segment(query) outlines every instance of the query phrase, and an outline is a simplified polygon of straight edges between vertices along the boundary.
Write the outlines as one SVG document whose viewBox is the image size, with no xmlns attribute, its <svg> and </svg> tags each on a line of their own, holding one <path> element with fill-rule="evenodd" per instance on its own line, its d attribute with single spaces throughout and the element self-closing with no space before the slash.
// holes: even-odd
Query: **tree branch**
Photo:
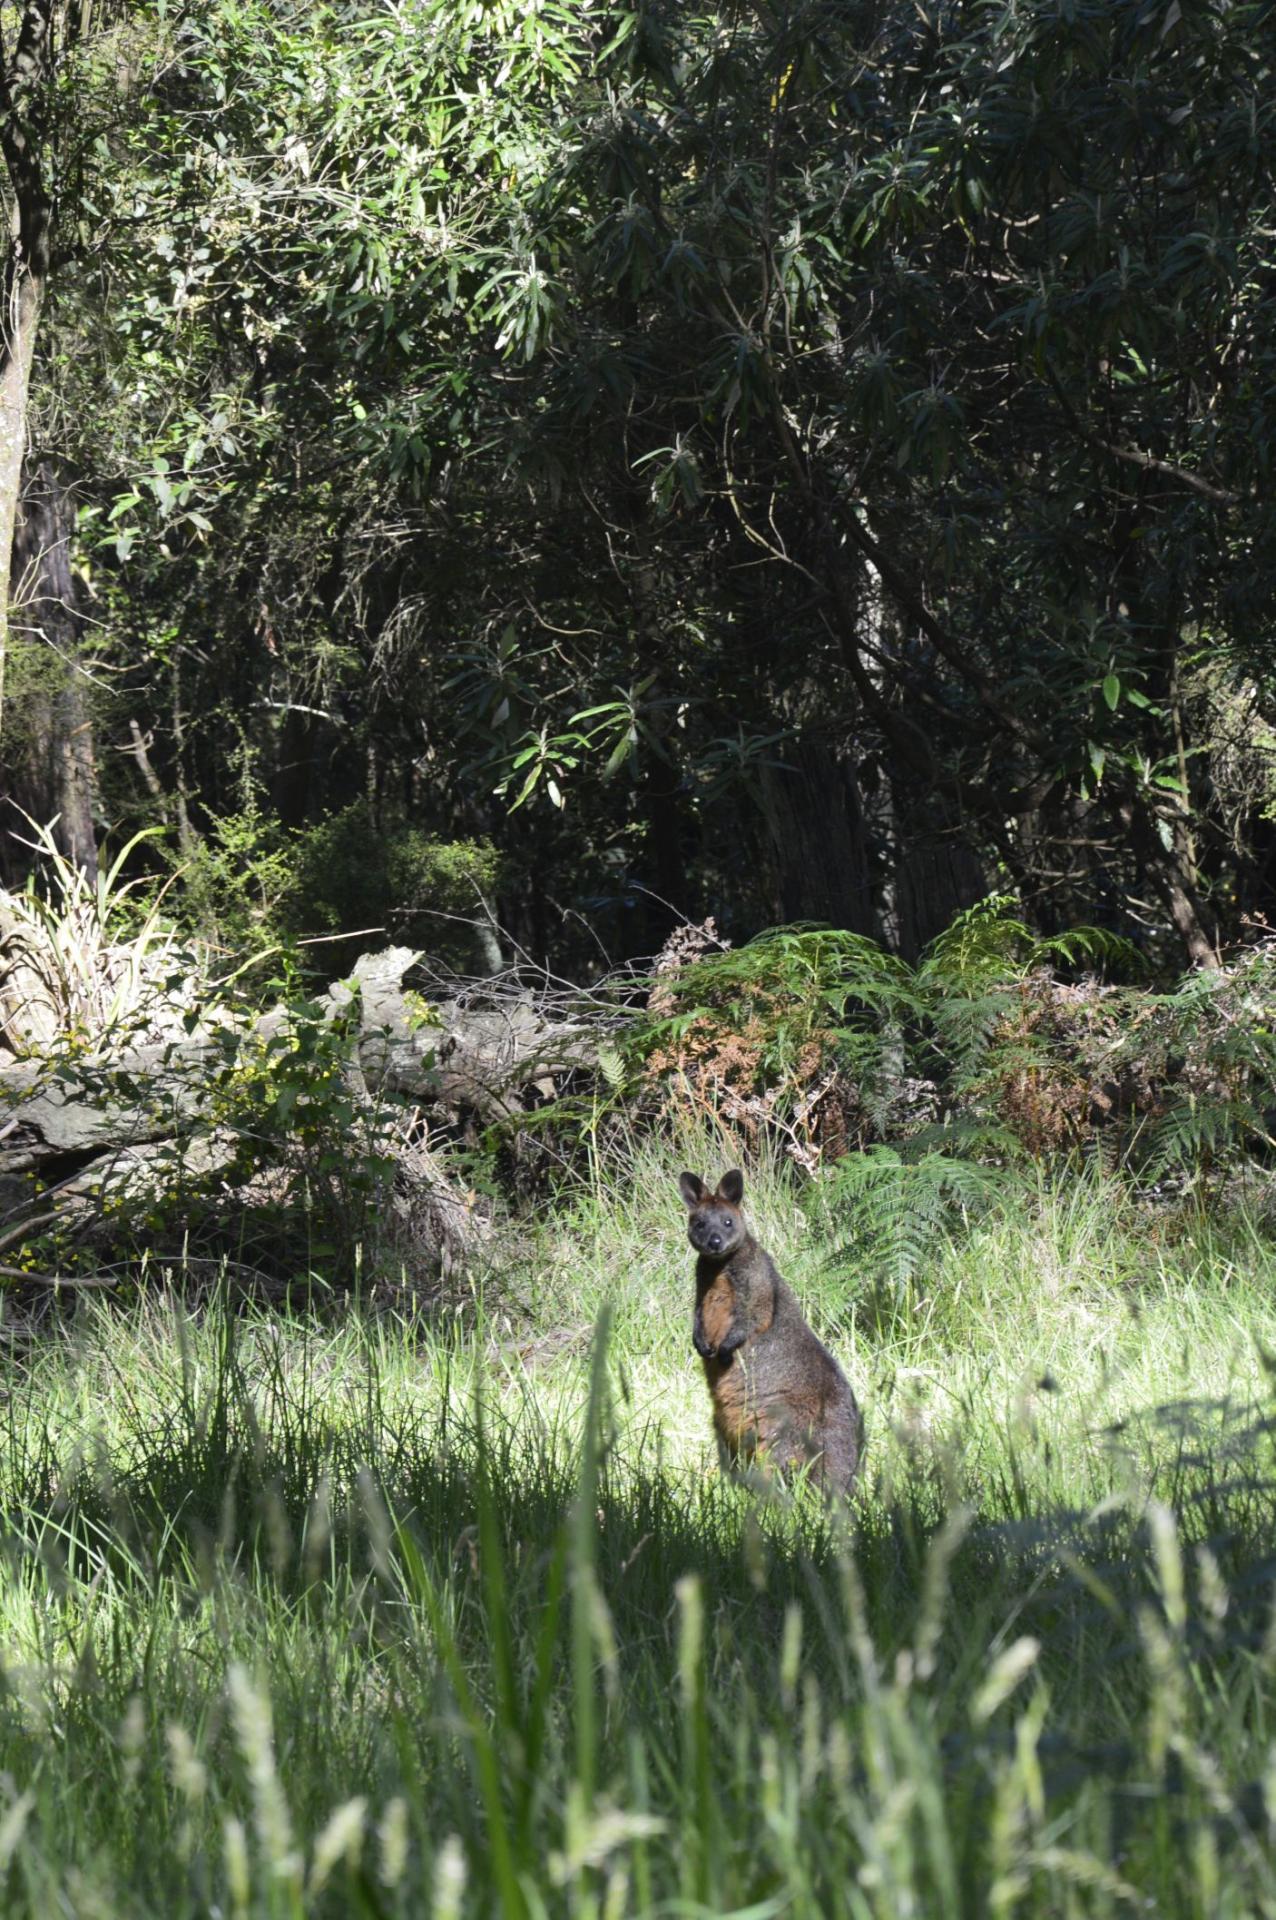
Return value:
<svg viewBox="0 0 1276 1920">
<path fill-rule="evenodd" d="M 1216 486 L 1197 473 L 1133 448 L 1120 446 L 1108 441 L 1086 426 L 1075 410 L 1054 370 L 1047 362 L 1045 370 L 1051 386 L 1073 430 L 1086 443 L 1114 458 L 1136 466 L 1143 470 L 1161 473 L 1218 504 L 1233 505 L 1241 501 L 1242 495 Z"/>
</svg>

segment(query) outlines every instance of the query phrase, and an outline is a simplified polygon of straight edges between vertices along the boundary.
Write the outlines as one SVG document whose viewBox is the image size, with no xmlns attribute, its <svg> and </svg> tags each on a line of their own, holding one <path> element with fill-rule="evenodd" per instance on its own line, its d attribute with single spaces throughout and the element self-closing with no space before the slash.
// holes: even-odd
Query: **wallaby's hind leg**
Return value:
<svg viewBox="0 0 1276 1920">
<path fill-rule="evenodd" d="M 851 1494 L 857 1478 L 862 1448 L 862 1431 L 858 1413 L 847 1410 L 828 1422 L 824 1436 L 824 1452 L 822 1467 L 824 1484 L 830 1493 Z"/>
</svg>

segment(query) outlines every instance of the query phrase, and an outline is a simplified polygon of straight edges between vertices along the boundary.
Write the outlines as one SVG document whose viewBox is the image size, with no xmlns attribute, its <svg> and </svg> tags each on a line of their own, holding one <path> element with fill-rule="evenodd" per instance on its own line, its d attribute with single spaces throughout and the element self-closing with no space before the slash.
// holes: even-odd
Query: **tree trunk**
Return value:
<svg viewBox="0 0 1276 1920">
<path fill-rule="evenodd" d="M 1219 956 L 1205 926 L 1200 900 L 1187 867 L 1181 838 L 1171 830 L 1171 847 L 1164 846 L 1156 820 L 1146 806 L 1132 800 L 1122 803 L 1120 815 L 1130 833 L 1134 853 L 1160 899 L 1192 965 L 1208 970 L 1218 969 Z"/>
<path fill-rule="evenodd" d="M 97 855 L 93 813 L 96 781 L 93 725 L 80 653 L 84 624 L 70 558 L 75 503 L 51 464 L 41 460 L 26 476 L 13 542 L 11 608 L 13 628 L 33 657 L 19 703 L 11 686 L 11 719 L 6 756 L 16 800 L 41 825 L 56 819 L 55 840 L 66 856 L 91 876 L 97 872 Z"/>
<path fill-rule="evenodd" d="M 631 530 L 631 563 L 626 579 L 636 636 L 641 642 L 641 658 L 655 669 L 645 695 L 647 726 L 663 753 L 649 751 L 644 787 L 651 859 L 643 902 L 646 947 L 656 953 L 686 912 L 686 862 L 682 839 L 681 783 L 671 713 L 663 701 L 659 668 L 663 658 L 661 580 L 656 557 L 660 545 L 652 533 L 649 504 L 631 489 L 628 496 Z"/>
<path fill-rule="evenodd" d="M 951 925 L 956 916 L 984 898 L 991 889 L 979 856 L 959 830 L 903 829 L 904 846 L 896 873 L 896 892 L 901 956 L 914 963 L 925 946 Z"/>
<path fill-rule="evenodd" d="M 871 889 L 866 828 L 854 769 L 824 742 L 801 733 L 783 748 L 784 765 L 763 769 L 761 803 L 775 851 L 779 900 L 785 920 L 817 921 L 880 940 L 881 931 Z"/>
<path fill-rule="evenodd" d="M 34 348 L 43 294 L 43 280 L 15 260 L 9 279 L 7 309 L 3 324 L 3 351 L 0 360 L 0 738 L 3 734 L 4 700 L 9 628 L 9 604 L 13 554 L 26 441 L 27 404 Z"/>
<path fill-rule="evenodd" d="M 90 8 L 69 9 L 65 0 L 28 0 L 19 8 L 6 8 L 6 15 L 17 14 L 15 38 L 9 40 L 10 21 L 0 44 L 0 150 L 8 176 L 10 237 L 4 276 L 4 312 L 0 319 L 0 736 L 3 731 L 4 678 L 8 641 L 12 559 L 26 441 L 27 406 L 36 335 L 50 262 L 54 204 L 45 169 L 52 126 L 57 59 L 88 25 Z"/>
</svg>

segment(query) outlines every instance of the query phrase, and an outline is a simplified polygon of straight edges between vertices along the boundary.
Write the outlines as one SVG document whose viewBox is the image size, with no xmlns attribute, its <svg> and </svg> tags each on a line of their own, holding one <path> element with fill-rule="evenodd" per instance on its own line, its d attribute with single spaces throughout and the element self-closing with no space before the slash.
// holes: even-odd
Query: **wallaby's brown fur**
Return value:
<svg viewBox="0 0 1276 1920">
<path fill-rule="evenodd" d="M 688 1235 L 697 1255 L 693 1343 L 702 1360 L 713 1403 L 714 1422 L 722 1454 L 734 1463 L 758 1458 L 782 1469 L 810 1465 L 813 1478 L 829 1492 L 850 1493 L 857 1475 L 862 1444 L 862 1421 L 854 1395 L 839 1366 L 805 1321 L 797 1301 L 770 1257 L 753 1237 L 740 1211 L 744 1182 L 740 1171 L 725 1173 L 714 1193 L 695 1175 L 684 1171 L 678 1184 L 689 1210 Z"/>
</svg>

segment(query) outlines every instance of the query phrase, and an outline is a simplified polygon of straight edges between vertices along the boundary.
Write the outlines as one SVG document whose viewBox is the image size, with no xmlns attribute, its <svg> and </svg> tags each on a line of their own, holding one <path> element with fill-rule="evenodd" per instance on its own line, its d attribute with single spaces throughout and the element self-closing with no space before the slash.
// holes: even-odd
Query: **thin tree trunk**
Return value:
<svg viewBox="0 0 1276 1920">
<path fill-rule="evenodd" d="M 1216 970 L 1219 965 L 1219 958 L 1207 932 L 1195 893 L 1185 879 L 1178 860 L 1168 853 L 1159 856 L 1154 853 L 1146 863 L 1154 886 L 1164 901 L 1172 923 L 1183 943 L 1191 963 L 1205 970 Z"/>
<path fill-rule="evenodd" d="M 27 405 L 34 349 L 43 293 L 43 280 L 15 261 L 11 275 L 0 362 L 0 737 L 3 733 L 6 670 L 9 647 L 9 605 L 13 546 L 17 523 L 26 440 Z"/>
<path fill-rule="evenodd" d="M 1191 964 L 1206 970 L 1216 970 L 1221 962 L 1209 937 L 1196 890 L 1185 866 L 1174 835 L 1170 849 L 1165 847 L 1149 809 L 1129 799 L 1120 807 L 1121 818 L 1130 833 L 1134 853 L 1164 905 L 1171 923 L 1182 942 Z"/>
<path fill-rule="evenodd" d="M 18 11 L 16 38 L 0 47 L 0 147 L 12 192 L 9 246 L 4 279 L 4 311 L 0 318 L 0 730 L 2 734 L 13 548 L 26 443 L 27 405 L 37 330 L 49 268 L 54 207 L 45 169 L 53 122 L 53 94 L 57 55 L 81 34 L 90 16 L 87 7 L 70 14 L 66 0 L 28 0 Z"/>
<path fill-rule="evenodd" d="M 174 655 L 172 674 L 172 699 L 171 704 L 175 789 L 174 795 L 179 851 L 183 862 L 192 859 L 196 849 L 196 842 L 189 815 L 186 758 L 185 715 L 182 702 L 181 667 L 180 648 Z"/>
<path fill-rule="evenodd" d="M 75 506 L 66 486 L 51 464 L 43 460 L 27 471 L 12 546 L 11 618 L 33 660 L 20 702 L 13 701 L 6 758 L 17 798 L 28 813 L 43 825 L 57 819 L 56 841 L 67 857 L 92 876 L 97 867 L 94 809 L 96 778 L 93 723 L 80 656 L 83 622 L 70 558 Z"/>
<path fill-rule="evenodd" d="M 682 839 L 681 785 L 670 713 L 662 703 L 662 688 L 658 668 L 662 659 L 661 584 L 650 523 L 650 505 L 629 491 L 633 562 L 625 580 L 637 632 L 642 638 L 642 657 L 657 669 L 646 692 L 647 722 L 652 736 L 666 750 L 663 758 L 649 752 L 644 789 L 652 861 L 644 904 L 647 946 L 654 953 L 681 919 L 686 907 L 686 862 Z"/>
</svg>

